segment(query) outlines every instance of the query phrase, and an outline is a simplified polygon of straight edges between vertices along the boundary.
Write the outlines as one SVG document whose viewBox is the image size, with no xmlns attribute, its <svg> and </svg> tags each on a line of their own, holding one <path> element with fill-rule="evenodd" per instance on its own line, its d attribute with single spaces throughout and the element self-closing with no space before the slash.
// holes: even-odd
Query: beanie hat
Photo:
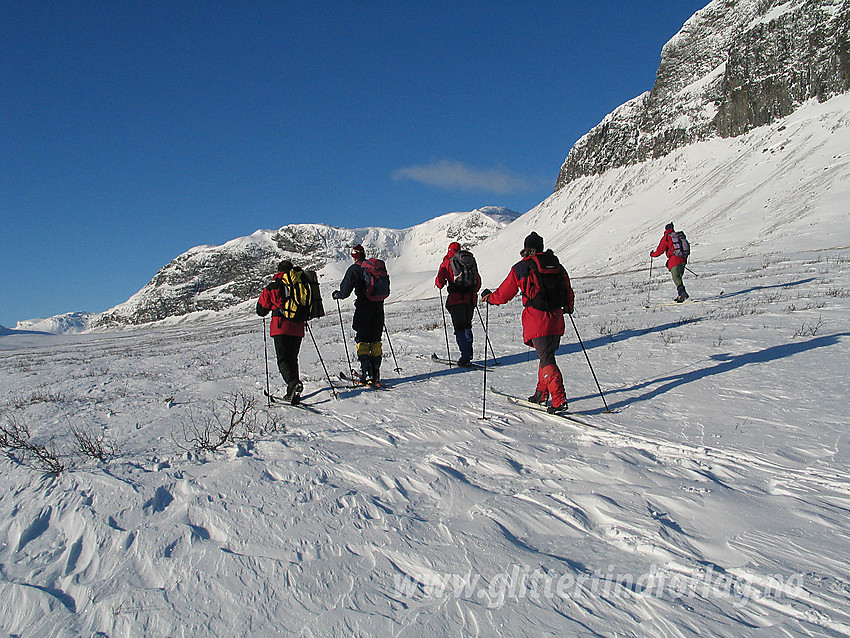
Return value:
<svg viewBox="0 0 850 638">
<path fill-rule="evenodd" d="M 537 232 L 532 231 L 524 240 L 524 249 L 528 250 L 532 250 L 536 252 L 542 252 L 544 248 L 543 238 L 536 233 Z"/>
<path fill-rule="evenodd" d="M 674 228 L 672 221 L 665 226 L 665 230 L 673 230 Z"/>
<path fill-rule="evenodd" d="M 362 245 L 358 244 L 353 247 L 351 252 L 351 256 L 356 259 L 365 259 L 365 250 Z"/>
<path fill-rule="evenodd" d="M 278 272 L 287 272 L 293 269 L 293 263 L 289 260 L 284 260 L 278 263 L 277 268 Z"/>
<path fill-rule="evenodd" d="M 454 241 L 456 242 L 451 242 L 448 248 L 449 251 L 458 251 L 461 249 L 461 245 L 458 242 Z"/>
</svg>

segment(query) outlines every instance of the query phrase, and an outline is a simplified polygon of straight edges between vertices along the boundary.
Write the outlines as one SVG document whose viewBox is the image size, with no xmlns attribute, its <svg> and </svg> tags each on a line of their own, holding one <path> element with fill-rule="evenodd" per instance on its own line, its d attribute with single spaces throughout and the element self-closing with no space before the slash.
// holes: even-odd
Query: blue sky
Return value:
<svg viewBox="0 0 850 638">
<path fill-rule="evenodd" d="M 11 327 L 19 320 L 74 311 L 102 311 L 126 299 L 150 280 L 159 268 L 192 246 L 221 243 L 257 230 L 305 221 L 345 226 L 408 227 L 444 213 L 500 204 L 525 213 L 552 192 L 560 166 L 573 143 L 618 105 L 652 87 L 662 46 L 706 0 L 470 2 L 323 2 L 319 1 L 171 2 L 20 2 L 0 0 L 0 324 Z"/>
</svg>

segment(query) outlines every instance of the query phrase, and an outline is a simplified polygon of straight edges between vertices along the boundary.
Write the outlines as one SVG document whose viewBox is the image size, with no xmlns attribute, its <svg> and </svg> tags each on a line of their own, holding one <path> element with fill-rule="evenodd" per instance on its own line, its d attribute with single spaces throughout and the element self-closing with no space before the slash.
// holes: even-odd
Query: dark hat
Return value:
<svg viewBox="0 0 850 638">
<path fill-rule="evenodd" d="M 672 221 L 665 226 L 665 230 L 673 230 L 674 228 Z"/>
<path fill-rule="evenodd" d="M 544 248 L 543 238 L 536 233 L 532 231 L 524 240 L 524 248 L 527 250 L 533 250 L 537 252 L 542 252 Z"/>
<path fill-rule="evenodd" d="M 293 263 L 289 260 L 284 260 L 278 263 L 277 268 L 278 272 L 287 272 L 293 269 Z"/>
<path fill-rule="evenodd" d="M 351 252 L 351 256 L 355 258 L 359 258 L 361 259 L 365 258 L 365 250 L 362 245 L 358 244 L 352 248 Z"/>
</svg>

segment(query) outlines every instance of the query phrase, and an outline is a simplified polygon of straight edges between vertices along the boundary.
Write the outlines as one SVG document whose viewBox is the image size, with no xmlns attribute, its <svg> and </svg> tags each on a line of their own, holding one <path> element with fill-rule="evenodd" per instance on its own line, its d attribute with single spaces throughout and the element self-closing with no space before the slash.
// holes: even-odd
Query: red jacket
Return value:
<svg viewBox="0 0 850 638">
<path fill-rule="evenodd" d="M 265 316 L 272 311 L 270 330 L 270 336 L 285 335 L 299 337 L 305 337 L 305 322 L 288 320 L 283 317 L 279 311 L 283 306 L 285 300 L 281 292 L 282 285 L 279 280 L 287 273 L 279 272 L 274 275 L 274 281 L 267 285 L 259 297 L 256 310 L 258 315 Z"/>
<path fill-rule="evenodd" d="M 454 281 L 454 277 L 451 271 L 450 264 L 451 257 L 460 249 L 459 243 L 453 242 L 449 247 L 449 249 L 440 266 L 435 281 L 435 285 L 440 289 Z M 475 305 L 477 301 L 477 293 L 481 287 L 481 281 L 480 276 L 476 276 L 476 290 L 468 292 L 449 291 L 446 303 L 446 307 L 462 303 Z"/>
<path fill-rule="evenodd" d="M 518 290 L 522 292 L 522 300 L 525 307 L 522 314 L 523 340 L 525 344 L 531 346 L 531 340 L 541 336 L 563 335 L 565 330 L 564 311 L 572 314 L 574 306 L 574 292 L 571 286 L 568 274 L 562 269 L 567 292 L 567 303 L 564 308 L 552 312 L 548 312 L 536 309 L 528 305 L 529 297 L 527 293 L 531 266 L 528 262 L 535 257 L 532 255 L 515 264 L 502 284 L 487 299 L 488 303 L 495 305 L 500 305 L 508 302 L 515 296 Z"/>
<path fill-rule="evenodd" d="M 668 270 L 678 265 L 687 264 L 687 258 L 675 255 L 673 243 L 671 235 L 675 230 L 665 230 L 664 234 L 656 250 L 650 253 L 653 258 L 659 257 L 661 254 L 666 253 L 667 259 L 666 266 Z"/>
</svg>

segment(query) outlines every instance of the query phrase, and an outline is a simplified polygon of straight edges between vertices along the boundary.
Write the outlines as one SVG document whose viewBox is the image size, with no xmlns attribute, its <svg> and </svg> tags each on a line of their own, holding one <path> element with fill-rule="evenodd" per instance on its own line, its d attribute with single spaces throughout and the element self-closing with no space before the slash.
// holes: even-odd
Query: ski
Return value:
<svg viewBox="0 0 850 638">
<path fill-rule="evenodd" d="M 433 361 L 437 362 L 454 367 L 482 370 L 486 367 L 481 364 L 470 362 L 465 365 L 461 365 L 456 362 L 439 356 L 435 353 L 432 353 L 431 358 Z"/>
<path fill-rule="evenodd" d="M 503 392 L 491 386 L 490 389 L 493 393 L 503 397 L 511 404 L 530 409 L 548 416 L 569 421 L 574 423 L 601 430 L 605 428 L 589 422 L 567 411 L 563 411 L 554 413 L 550 413 L 545 405 L 532 402 Z"/>
<path fill-rule="evenodd" d="M 282 397 L 278 397 L 270 393 L 263 389 L 263 394 L 267 397 L 274 406 L 285 406 L 302 409 L 308 411 L 318 414 L 321 413 L 317 410 L 299 400 L 298 404 L 294 404 Z"/>
<path fill-rule="evenodd" d="M 352 388 L 364 388 L 385 390 L 389 388 L 389 386 L 381 382 L 374 384 L 366 383 L 362 381 L 359 373 L 353 371 L 353 377 L 345 372 L 340 372 L 338 375 L 340 379 L 350 384 Z"/>
<path fill-rule="evenodd" d="M 688 299 L 680 303 L 673 301 L 668 302 L 651 306 L 648 308 L 658 308 L 674 306 L 685 306 L 698 303 L 702 303 L 708 301 L 705 299 L 700 299 L 696 300 Z"/>
</svg>

